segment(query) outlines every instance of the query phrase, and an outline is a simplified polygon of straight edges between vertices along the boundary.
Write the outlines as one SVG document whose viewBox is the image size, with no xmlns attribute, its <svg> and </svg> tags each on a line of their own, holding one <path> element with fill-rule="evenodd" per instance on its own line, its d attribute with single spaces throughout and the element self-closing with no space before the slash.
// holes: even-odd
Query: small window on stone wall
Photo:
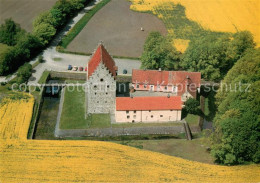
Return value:
<svg viewBox="0 0 260 183">
<path fill-rule="evenodd" d="M 153 115 L 151 115 L 151 118 L 153 118 Z"/>
<path fill-rule="evenodd" d="M 107 85 L 107 89 L 108 88 L 111 86 Z"/>
<path fill-rule="evenodd" d="M 126 111 L 127 114 L 129 114 L 129 111 Z"/>
<path fill-rule="evenodd" d="M 100 82 L 103 82 L 105 80 L 102 78 L 101 77 Z"/>
<path fill-rule="evenodd" d="M 127 119 L 130 119 L 130 116 L 128 114 Z"/>
<path fill-rule="evenodd" d="M 160 117 L 163 117 L 163 115 L 160 115 Z"/>
<path fill-rule="evenodd" d="M 136 110 L 133 112 L 136 113 Z"/>
</svg>

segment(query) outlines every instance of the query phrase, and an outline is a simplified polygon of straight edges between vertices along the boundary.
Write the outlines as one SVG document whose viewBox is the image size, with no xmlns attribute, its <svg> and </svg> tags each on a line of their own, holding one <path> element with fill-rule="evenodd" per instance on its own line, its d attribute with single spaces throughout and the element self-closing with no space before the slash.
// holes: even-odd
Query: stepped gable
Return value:
<svg viewBox="0 0 260 183">
<path fill-rule="evenodd" d="M 115 77 L 117 74 L 116 75 L 117 68 L 113 59 L 109 54 L 105 48 L 101 42 L 93 55 L 90 60 L 88 64 L 88 78 L 93 74 L 100 63 L 103 63 L 107 68 L 111 74 Z"/>
</svg>

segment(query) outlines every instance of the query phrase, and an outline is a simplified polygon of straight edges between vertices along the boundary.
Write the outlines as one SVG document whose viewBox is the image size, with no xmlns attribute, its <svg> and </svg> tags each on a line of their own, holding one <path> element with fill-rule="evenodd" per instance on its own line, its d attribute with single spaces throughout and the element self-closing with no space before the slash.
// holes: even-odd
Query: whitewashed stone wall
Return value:
<svg viewBox="0 0 260 183">
<path fill-rule="evenodd" d="M 91 114 L 96 113 L 96 114 L 101 113 L 114 113 L 115 111 L 116 86 L 116 82 L 115 79 L 103 63 L 100 63 L 99 65 L 93 74 L 89 78 L 87 82 L 86 97 L 87 95 L 87 113 Z"/>
</svg>

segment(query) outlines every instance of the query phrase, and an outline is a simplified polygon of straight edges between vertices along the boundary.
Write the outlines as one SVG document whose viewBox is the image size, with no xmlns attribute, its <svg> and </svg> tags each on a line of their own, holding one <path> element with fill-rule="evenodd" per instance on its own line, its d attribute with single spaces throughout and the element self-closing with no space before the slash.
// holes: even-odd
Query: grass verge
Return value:
<svg viewBox="0 0 260 183">
<path fill-rule="evenodd" d="M 96 5 L 95 6 L 95 7 L 88 11 L 79 21 L 68 33 L 66 36 L 64 36 L 59 45 L 64 48 L 66 48 L 69 44 L 82 30 L 89 21 L 95 14 L 96 13 L 103 7 L 108 3 L 111 1 L 109 0 L 104 0 L 102 1 Z"/>
<path fill-rule="evenodd" d="M 41 77 L 38 82 L 40 84 L 45 84 L 49 78 L 50 72 L 51 71 L 44 71 Z"/>
<path fill-rule="evenodd" d="M 198 115 L 188 114 L 186 118 L 185 119 L 188 124 L 189 122 L 189 125 L 198 125 L 199 121 L 199 116 Z"/>
</svg>

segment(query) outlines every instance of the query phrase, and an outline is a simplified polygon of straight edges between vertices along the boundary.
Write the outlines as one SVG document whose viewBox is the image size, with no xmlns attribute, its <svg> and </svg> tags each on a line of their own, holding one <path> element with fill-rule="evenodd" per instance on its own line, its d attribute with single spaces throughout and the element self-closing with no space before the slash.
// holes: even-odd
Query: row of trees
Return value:
<svg viewBox="0 0 260 183">
<path fill-rule="evenodd" d="M 50 10 L 45 12 L 41 14 L 34 20 L 33 25 L 33 29 L 32 33 L 28 33 L 20 27 L 20 25 L 16 23 L 11 19 L 5 20 L 5 23 L 0 26 L 0 43 L 6 44 L 11 47 L 0 53 L 0 75 L 6 75 L 11 73 L 15 71 L 22 65 L 33 57 L 37 55 L 53 38 L 57 31 L 79 10 L 83 8 L 85 4 L 89 0 L 58 0 L 55 4 Z"/>
<path fill-rule="evenodd" d="M 20 25 L 15 23 L 12 19 L 6 19 L 4 25 L 3 23 L 0 27 L 0 43 L 6 44 L 10 47 L 4 51 L 1 52 L 0 57 L 0 75 L 6 75 L 16 70 L 27 61 L 31 58 L 37 54 L 42 47 L 43 46 L 40 41 L 37 37 L 31 34 L 26 32 L 25 30 L 21 29 Z"/>
<path fill-rule="evenodd" d="M 177 51 L 172 45 L 169 38 L 163 36 L 158 32 L 151 32 L 147 39 L 145 43 L 144 50 L 143 54 L 141 58 L 142 62 L 142 67 L 148 69 L 156 69 L 161 68 L 165 70 L 182 70 L 197 71 L 201 72 L 203 78 L 209 80 L 220 81 L 232 67 L 236 62 L 239 59 L 244 55 L 246 50 L 255 47 L 252 34 L 249 32 L 245 31 L 243 32 L 239 32 L 232 35 L 228 34 L 217 37 L 214 35 L 210 35 L 191 41 L 189 46 L 184 55 Z"/>
<path fill-rule="evenodd" d="M 247 162 L 251 162 L 260 163 L 260 87 L 260 49 L 250 49 L 242 56 L 228 73 L 223 81 L 224 87 L 220 88 L 216 96 L 216 103 L 218 108 L 214 122 L 215 130 L 212 137 L 213 146 L 212 147 L 212 153 L 218 163 L 227 164 L 239 164 Z"/>
<path fill-rule="evenodd" d="M 58 29 L 62 27 L 67 21 L 69 19 L 78 12 L 78 10 L 82 9 L 88 1 L 89 0 L 60 0 L 56 2 L 56 4 L 48 11 L 46 11 L 42 13 L 34 20 L 33 25 L 33 34 L 38 37 L 41 42 L 43 45 L 47 45 L 56 33 Z"/>
</svg>

